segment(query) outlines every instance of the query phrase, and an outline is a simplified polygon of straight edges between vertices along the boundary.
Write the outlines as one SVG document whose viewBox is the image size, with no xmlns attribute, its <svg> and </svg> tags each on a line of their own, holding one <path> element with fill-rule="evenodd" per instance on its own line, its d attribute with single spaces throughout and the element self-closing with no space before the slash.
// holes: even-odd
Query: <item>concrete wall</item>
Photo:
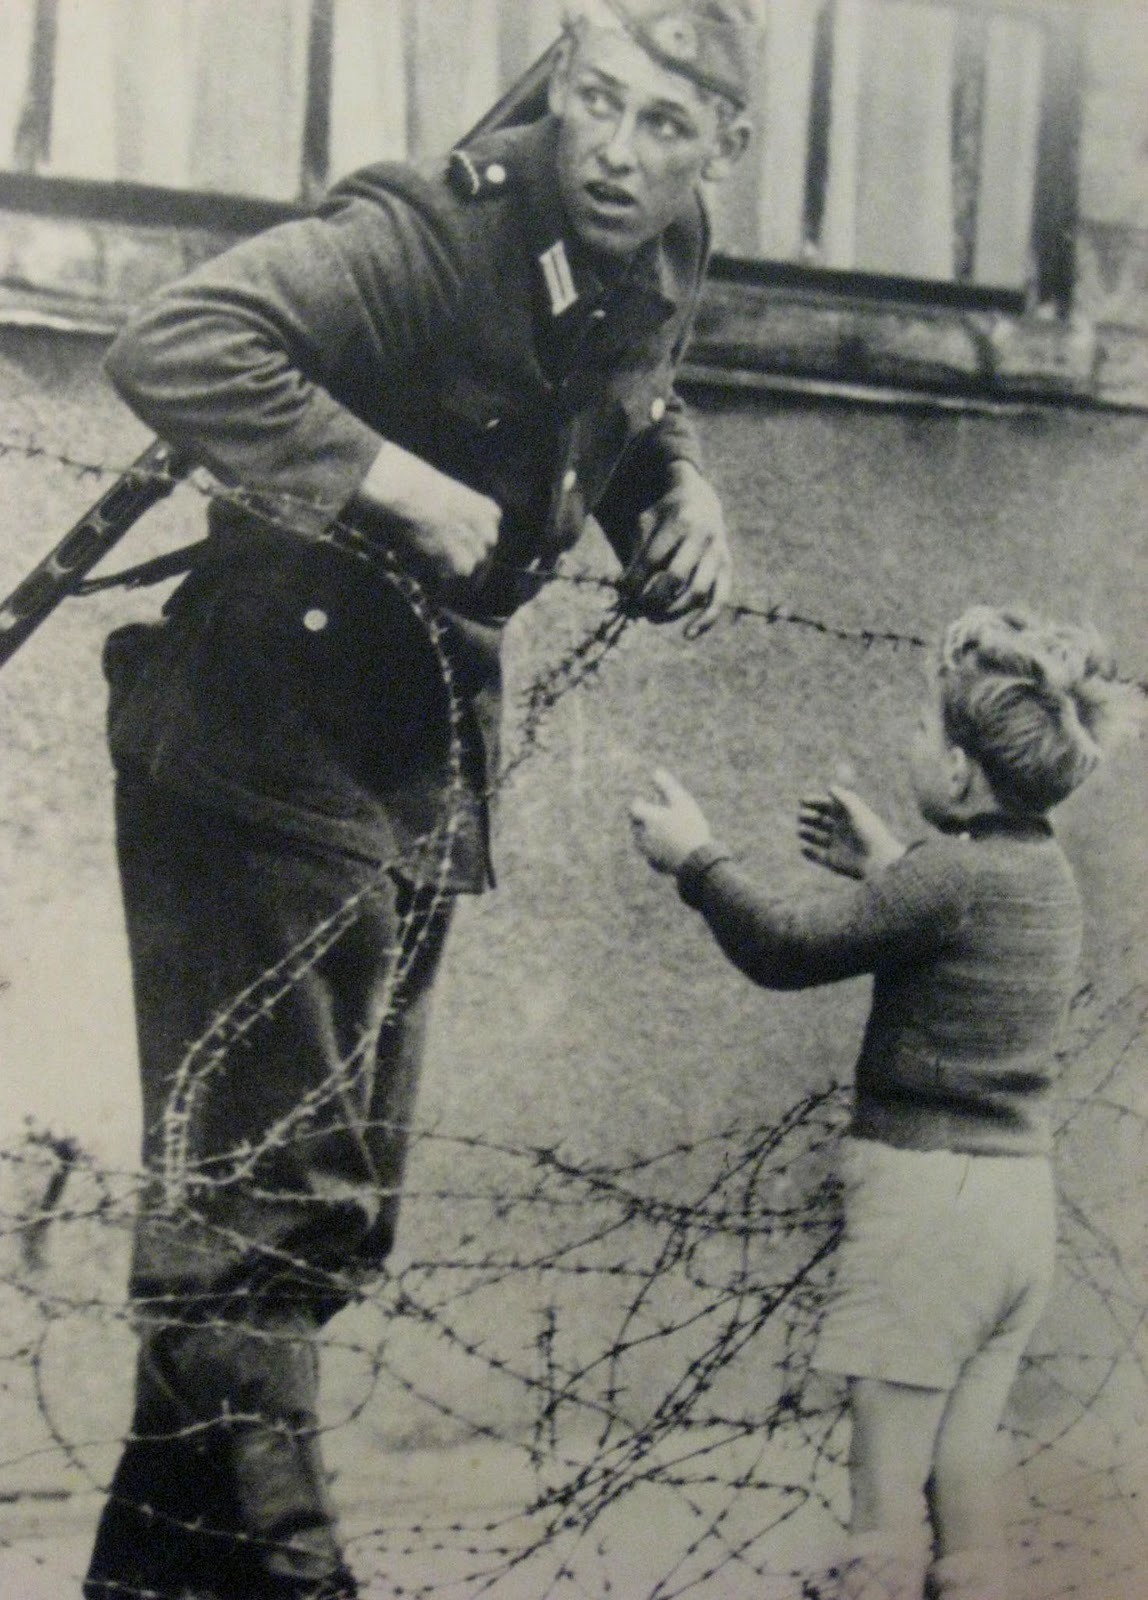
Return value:
<svg viewBox="0 0 1148 1600">
<path fill-rule="evenodd" d="M 809 995 L 765 995 L 735 975 L 670 889 L 640 862 L 629 841 L 624 806 L 658 762 L 693 786 L 722 834 L 779 893 L 807 880 L 791 826 L 798 795 L 843 770 L 902 826 L 913 826 L 900 749 L 923 682 L 923 651 L 841 641 L 795 624 L 744 618 L 690 648 L 676 628 L 631 627 L 590 688 L 563 697 L 502 799 L 498 893 L 462 906 L 441 992 L 421 1112 L 438 1133 L 416 1149 L 400 1260 L 434 1257 L 467 1223 L 454 1201 L 464 1168 L 446 1135 L 504 1142 L 518 1151 L 556 1145 L 574 1162 L 608 1164 L 684 1144 L 671 1186 L 695 1194 L 722 1154 L 705 1136 L 759 1125 L 832 1076 L 847 1077 L 867 1002 L 864 981 Z M 741 600 L 763 609 L 774 602 L 843 628 L 930 635 L 969 601 L 1017 599 L 1105 628 L 1128 675 L 1145 676 L 1143 511 L 1148 449 L 1144 420 L 1055 410 L 992 416 L 713 396 L 699 396 L 700 420 L 738 549 Z M 112 622 L 152 613 L 155 595 L 70 601 L 0 674 L 0 1053 L 0 1146 L 12 1144 L 25 1113 L 77 1137 L 111 1165 L 132 1165 L 137 1127 L 128 990 L 110 847 L 110 775 L 101 742 L 100 637 Z M 1087 995 L 1075 1022 L 1064 1106 L 1112 1070 L 1107 1099 L 1127 1093 L 1145 1053 L 1138 1031 L 1144 969 L 1145 791 L 1140 753 L 1131 747 L 1063 808 L 1060 826 L 1088 904 Z M 98 378 L 99 344 L 9 331 L 0 345 L 0 442 L 26 438 L 82 461 L 125 464 L 145 438 Z M 49 460 L 0 453 L 0 591 L 5 591 L 94 495 L 94 483 Z M 1062 1183 L 1118 1241 L 1139 1250 L 1132 1209 L 1143 1175 L 1130 1121 L 1097 1103 L 1065 1142 Z M 507 743 L 513 748 L 524 688 L 598 620 L 601 598 L 558 584 L 514 625 Z M 467 1364 L 413 1331 L 402 1359 L 459 1410 L 525 1428 L 532 1403 L 518 1384 L 475 1383 Z M 396 1390 L 370 1418 L 386 1439 L 451 1436 L 461 1425 Z M 130 537 L 127 556 L 141 556 L 198 534 L 200 502 L 185 490 Z M 481 1215 L 490 1247 L 523 1252 L 547 1237 L 547 1215 L 523 1200 Z M 537 1332 L 542 1289 L 513 1275 L 500 1287 L 500 1336 L 527 1349 Z M 572 1318 L 588 1340 L 616 1324 L 619 1290 L 602 1280 L 573 1286 Z M 101 1362 L 87 1397 L 115 1425 L 126 1402 L 127 1367 Z M 123 1238 L 102 1240 L 104 1293 L 113 1301 L 123 1264 Z M 734 1373 L 735 1397 L 747 1401 L 764 1377 L 761 1353 Z M 1048 1338 L 1071 1326 L 1077 1290 L 1065 1280 Z M 634 1376 L 636 1405 L 665 1379 L 656 1365 Z M 511 1165 L 512 1184 L 523 1189 L 529 1160 Z M 90 1349 L 70 1378 L 78 1397 Z M 603 565 L 593 544 L 578 559 Z"/>
</svg>

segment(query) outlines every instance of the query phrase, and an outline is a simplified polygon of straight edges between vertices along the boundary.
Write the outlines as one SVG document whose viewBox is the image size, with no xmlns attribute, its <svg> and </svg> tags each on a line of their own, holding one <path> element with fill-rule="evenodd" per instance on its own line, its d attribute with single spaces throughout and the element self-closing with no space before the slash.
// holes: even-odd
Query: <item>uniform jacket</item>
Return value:
<svg viewBox="0 0 1148 1600">
<path fill-rule="evenodd" d="M 623 561 L 632 552 L 637 514 L 663 492 L 670 462 L 698 459 L 696 439 L 673 387 L 704 273 L 709 234 L 701 202 L 635 259 L 622 281 L 603 281 L 564 227 L 554 179 L 554 125 L 548 120 L 489 136 L 432 171 L 388 164 L 367 168 L 337 186 L 315 216 L 282 225 L 236 247 L 162 293 L 112 345 L 107 372 L 125 400 L 160 435 L 273 512 L 269 520 L 224 500 L 212 504 L 207 554 L 169 602 L 162 625 L 121 629 L 108 643 L 113 758 L 209 805 L 277 829 L 307 844 L 381 862 L 409 849 L 442 819 L 448 787 L 448 698 L 422 623 L 373 567 L 334 551 L 326 540 L 387 438 L 497 501 L 504 510 L 495 564 L 480 591 L 439 595 L 461 716 L 465 797 L 451 846 L 450 887 L 478 890 L 487 871 L 485 785 L 496 768 L 500 629 L 594 512 Z"/>
</svg>

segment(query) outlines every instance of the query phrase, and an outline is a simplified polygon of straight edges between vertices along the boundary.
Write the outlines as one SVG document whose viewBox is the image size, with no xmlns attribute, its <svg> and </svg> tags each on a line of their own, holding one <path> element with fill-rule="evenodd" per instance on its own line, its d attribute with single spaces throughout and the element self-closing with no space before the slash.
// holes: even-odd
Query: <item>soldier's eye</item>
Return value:
<svg viewBox="0 0 1148 1600">
<path fill-rule="evenodd" d="M 579 90 L 580 101 L 589 114 L 595 117 L 604 118 L 614 114 L 617 109 L 616 100 L 605 90 L 595 85 L 584 85 Z"/>
<path fill-rule="evenodd" d="M 654 113 L 648 119 L 647 125 L 655 138 L 662 143 L 680 142 L 693 136 L 693 128 L 682 119 L 666 113 Z"/>
</svg>

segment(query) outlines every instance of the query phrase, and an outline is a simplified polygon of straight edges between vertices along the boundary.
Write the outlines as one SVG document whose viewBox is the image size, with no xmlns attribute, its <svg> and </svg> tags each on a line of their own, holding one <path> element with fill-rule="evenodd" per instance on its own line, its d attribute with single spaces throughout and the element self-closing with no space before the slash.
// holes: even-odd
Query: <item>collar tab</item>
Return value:
<svg viewBox="0 0 1148 1600">
<path fill-rule="evenodd" d="M 1038 813 L 1028 814 L 1018 814 L 998 812 L 987 812 L 978 814 L 964 821 L 955 831 L 974 840 L 1000 836 L 1022 839 L 1046 839 L 1053 835 L 1052 825 L 1044 815 Z"/>
<path fill-rule="evenodd" d="M 538 255 L 538 261 L 543 273 L 552 317 L 558 317 L 571 308 L 579 299 L 579 292 L 575 284 L 564 241 L 560 238 Z"/>
</svg>

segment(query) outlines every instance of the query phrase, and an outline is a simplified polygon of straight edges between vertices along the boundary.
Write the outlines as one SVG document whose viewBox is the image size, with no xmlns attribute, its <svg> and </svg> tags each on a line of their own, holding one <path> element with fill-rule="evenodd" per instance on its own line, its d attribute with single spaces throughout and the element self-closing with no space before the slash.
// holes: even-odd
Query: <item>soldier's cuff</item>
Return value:
<svg viewBox="0 0 1148 1600">
<path fill-rule="evenodd" d="M 689 470 L 684 473 L 682 469 L 688 469 L 705 480 L 706 475 L 700 461 L 684 451 L 670 456 L 667 462 L 667 472 L 671 485 L 676 487 L 689 481 Z"/>
<path fill-rule="evenodd" d="M 679 893 L 684 903 L 696 909 L 700 906 L 706 880 L 710 872 L 721 863 L 732 859 L 732 852 L 723 844 L 712 840 L 691 851 L 677 871 L 677 884 Z"/>
<path fill-rule="evenodd" d="M 664 427 L 657 430 L 656 443 L 667 477 L 671 477 L 676 469 L 682 466 L 692 467 L 704 478 L 707 474 L 703 450 L 695 432 L 688 424 Z"/>
</svg>

